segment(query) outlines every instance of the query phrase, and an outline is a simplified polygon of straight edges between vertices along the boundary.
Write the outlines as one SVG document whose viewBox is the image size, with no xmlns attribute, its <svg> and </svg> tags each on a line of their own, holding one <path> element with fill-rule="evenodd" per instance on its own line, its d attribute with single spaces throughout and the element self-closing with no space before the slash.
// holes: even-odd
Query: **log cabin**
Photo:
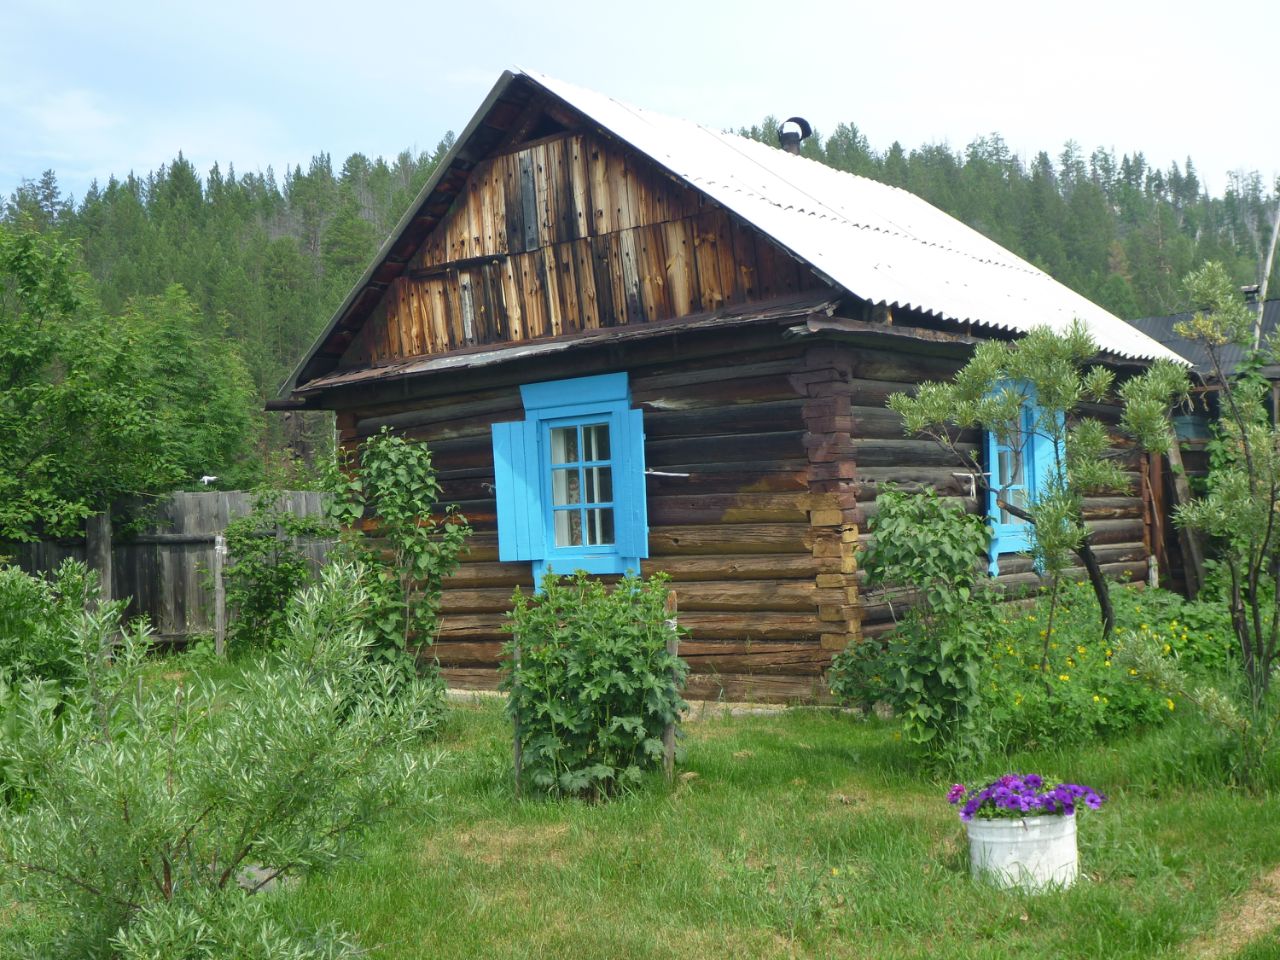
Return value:
<svg viewBox="0 0 1280 960">
<path fill-rule="evenodd" d="M 504 619 L 514 587 L 530 590 L 543 572 L 669 573 L 688 636 L 680 650 L 692 666 L 689 696 L 781 700 L 818 698 L 833 653 L 892 625 L 885 599 L 860 595 L 857 551 L 880 484 L 932 488 L 984 512 L 970 477 L 932 442 L 907 437 L 885 398 L 924 380 L 951 377 L 981 338 L 1015 338 L 1039 323 L 1061 328 L 1080 317 L 1117 369 L 1135 368 L 1171 352 L 970 228 L 907 192 L 823 166 L 789 151 L 672 119 L 539 74 L 514 70 L 503 75 L 284 387 L 274 407 L 335 410 L 340 444 L 351 449 L 384 426 L 428 442 L 448 499 L 458 503 L 475 530 L 462 568 L 445 584 L 440 635 L 423 648 L 455 686 L 490 687 L 497 683 Z M 1108 574 L 1144 577 L 1148 570 L 1150 513 L 1136 487 L 1133 495 L 1095 498 L 1087 505 L 1099 558 Z M 992 573 L 1011 586 L 1036 581 L 1022 533 L 1006 524 L 989 557 Z M 1005 461 L 1034 493 L 1033 451 L 1017 449 Z M 962 438 L 1000 460 L 991 437 Z"/>
</svg>

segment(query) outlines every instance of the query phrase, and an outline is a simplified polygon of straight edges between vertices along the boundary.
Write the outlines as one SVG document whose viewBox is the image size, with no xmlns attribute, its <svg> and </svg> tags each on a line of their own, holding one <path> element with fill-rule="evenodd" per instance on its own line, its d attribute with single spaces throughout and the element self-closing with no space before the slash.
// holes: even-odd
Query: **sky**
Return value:
<svg viewBox="0 0 1280 960">
<path fill-rule="evenodd" d="M 484 4 L 330 2 L 69 0 L 5 0 L 0 5 L 0 198 L 52 168 L 65 192 L 81 197 L 92 180 L 150 171 L 181 153 L 204 173 L 216 162 L 242 172 L 286 169 L 326 150 L 337 168 L 351 152 L 374 156 L 433 149 L 447 130 L 461 131 L 504 69 L 519 65 L 720 130 L 752 125 L 767 116 L 804 115 L 820 133 L 852 122 L 879 152 L 896 140 L 908 148 L 943 142 L 956 150 L 995 131 L 1026 159 L 1043 149 L 1055 157 L 1070 138 L 1088 153 L 1099 146 L 1144 156 L 1160 168 L 1192 157 L 1204 184 L 1220 195 L 1231 171 L 1259 171 L 1270 185 L 1280 173 L 1280 126 L 1275 117 L 1277 73 L 1268 56 L 1280 33 L 1280 4 L 1274 0 L 1015 2 L 756 0 L 644 0 L 640 3 L 490 0 Z"/>
</svg>

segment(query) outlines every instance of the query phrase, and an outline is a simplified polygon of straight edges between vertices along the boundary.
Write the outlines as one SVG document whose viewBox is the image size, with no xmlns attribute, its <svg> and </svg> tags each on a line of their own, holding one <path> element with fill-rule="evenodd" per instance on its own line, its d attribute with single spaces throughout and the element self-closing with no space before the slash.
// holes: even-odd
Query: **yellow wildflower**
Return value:
<svg viewBox="0 0 1280 960">
<path fill-rule="evenodd" d="M 1130 676 L 1137 676 L 1138 672 L 1135 668 L 1130 668 L 1128 672 Z"/>
<path fill-rule="evenodd" d="M 1168 655 L 1171 651 L 1171 644 L 1165 643 L 1162 648 L 1162 654 Z"/>
<path fill-rule="evenodd" d="M 1166 698 L 1165 702 L 1168 710 L 1172 711 L 1176 708 L 1174 702 L 1172 699 Z"/>
<path fill-rule="evenodd" d="M 1109 659 L 1104 661 L 1104 666 L 1108 668 L 1112 667 L 1112 663 Z"/>
<path fill-rule="evenodd" d="M 1069 674 L 1059 674 L 1059 680 L 1063 682 L 1069 682 L 1070 678 Z"/>
<path fill-rule="evenodd" d="M 1097 703 L 1101 701 L 1101 700 L 1100 696 L 1095 694 L 1092 699 L 1093 699 L 1093 702 Z"/>
<path fill-rule="evenodd" d="M 1076 652 L 1081 655 L 1085 655 L 1087 651 L 1083 645 L 1077 645 Z"/>
</svg>

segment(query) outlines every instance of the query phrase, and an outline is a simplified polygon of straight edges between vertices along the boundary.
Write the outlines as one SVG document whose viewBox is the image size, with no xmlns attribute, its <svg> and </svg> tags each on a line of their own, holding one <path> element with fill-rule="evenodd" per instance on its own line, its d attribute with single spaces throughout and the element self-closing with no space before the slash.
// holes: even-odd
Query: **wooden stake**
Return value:
<svg viewBox="0 0 1280 960">
<path fill-rule="evenodd" d="M 226 623 L 227 625 L 224 569 L 227 550 L 225 537 L 219 533 L 214 539 L 212 572 L 214 591 L 214 632 L 215 654 L 219 657 L 225 657 Z"/>
<path fill-rule="evenodd" d="M 513 767 L 515 796 L 519 799 L 522 795 L 522 733 L 520 717 L 518 710 L 513 710 Z M 521 650 L 517 641 L 513 650 L 513 661 L 514 681 L 511 696 L 515 697 L 518 693 L 518 682 L 521 659 Z"/>
<path fill-rule="evenodd" d="M 666 652 L 673 657 L 679 656 L 679 637 L 677 629 L 677 597 L 675 591 L 669 591 L 666 598 L 666 623 L 668 630 L 666 641 Z M 669 785 L 674 782 L 676 723 L 674 717 L 666 726 L 663 733 L 663 758 L 664 774 Z M 676 684 L 676 672 L 673 666 L 672 683 Z"/>
<path fill-rule="evenodd" d="M 1204 555 L 1198 531 L 1190 528 L 1182 528 L 1178 539 L 1183 555 L 1187 594 L 1190 599 L 1195 599 L 1204 583 Z M 1174 507 L 1189 503 L 1192 498 L 1178 439 L 1174 436 L 1168 447 L 1167 453 L 1172 474 L 1174 498 Z"/>
<path fill-rule="evenodd" d="M 112 534 L 110 509 L 108 508 L 86 519 L 86 556 L 87 566 L 99 574 L 100 583 L 99 602 L 104 603 L 112 601 Z"/>
</svg>

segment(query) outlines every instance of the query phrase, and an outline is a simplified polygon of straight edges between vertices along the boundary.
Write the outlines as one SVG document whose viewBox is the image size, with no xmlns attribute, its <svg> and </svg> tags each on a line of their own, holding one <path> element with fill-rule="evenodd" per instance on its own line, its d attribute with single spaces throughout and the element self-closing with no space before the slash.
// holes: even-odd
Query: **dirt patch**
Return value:
<svg viewBox="0 0 1280 960">
<path fill-rule="evenodd" d="M 1214 928 L 1191 943 L 1186 956 L 1208 960 L 1231 956 L 1253 941 L 1277 927 L 1280 922 L 1280 866 L 1258 879 L 1240 898 L 1229 903 L 1221 913 Z"/>
<path fill-rule="evenodd" d="M 513 825 L 496 821 L 487 821 L 476 824 L 470 829 L 432 838 L 428 843 L 423 855 L 432 862 L 441 855 L 456 851 L 468 860 L 492 866 L 514 863 L 540 862 L 563 866 L 567 861 L 568 853 L 566 840 L 569 830 L 568 826 L 563 824 L 531 825 Z"/>
</svg>

